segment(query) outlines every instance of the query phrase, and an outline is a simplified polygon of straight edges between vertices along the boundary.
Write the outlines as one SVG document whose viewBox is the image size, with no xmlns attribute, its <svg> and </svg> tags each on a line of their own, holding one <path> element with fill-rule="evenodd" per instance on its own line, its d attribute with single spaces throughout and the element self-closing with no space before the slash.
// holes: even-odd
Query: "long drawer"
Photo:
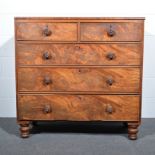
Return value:
<svg viewBox="0 0 155 155">
<path fill-rule="evenodd" d="M 139 110 L 140 106 L 139 105 L 140 97 L 135 95 L 19 95 L 18 100 L 20 104 L 18 104 L 18 111 L 19 121 L 20 119 L 29 120 L 66 120 L 87 121 L 94 120 L 115 121 L 119 121 L 126 120 L 130 121 L 134 120 L 134 121 L 139 119 Z"/>
<path fill-rule="evenodd" d="M 142 48 L 142 44 L 138 43 L 129 43 L 125 44 L 123 43 L 115 44 L 117 43 L 109 44 L 59 44 L 39 43 L 40 44 L 35 43 L 31 43 L 27 44 L 20 43 L 18 44 L 17 45 L 17 58 L 18 56 L 17 63 L 20 65 L 139 65 L 141 64 Z"/>
<path fill-rule="evenodd" d="M 140 68 L 122 67 L 88 67 L 33 67 L 32 68 L 26 67 L 21 67 L 19 68 L 18 69 L 18 90 L 21 91 L 45 91 L 49 92 L 58 91 L 101 91 L 110 93 L 115 92 L 135 92 L 135 93 L 140 91 Z"/>
</svg>

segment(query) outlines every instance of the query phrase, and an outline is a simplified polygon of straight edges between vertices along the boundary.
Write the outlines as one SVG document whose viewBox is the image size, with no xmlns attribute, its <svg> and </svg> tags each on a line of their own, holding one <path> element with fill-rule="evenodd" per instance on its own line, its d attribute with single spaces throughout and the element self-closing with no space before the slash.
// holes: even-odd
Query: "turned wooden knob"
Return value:
<svg viewBox="0 0 155 155">
<path fill-rule="evenodd" d="M 46 114 L 51 112 L 52 110 L 51 111 L 51 106 L 49 105 L 45 105 L 43 108 L 43 112 Z"/>
<path fill-rule="evenodd" d="M 43 59 L 47 60 L 51 58 L 51 54 L 50 56 L 49 52 L 44 52 L 43 55 Z"/>
<path fill-rule="evenodd" d="M 48 25 L 46 25 L 43 30 L 43 34 L 46 36 L 50 36 L 52 33 L 50 29 L 49 31 Z"/>
<path fill-rule="evenodd" d="M 106 79 L 108 80 L 106 81 L 108 85 L 112 86 L 111 85 L 115 82 L 114 81 L 112 78 L 108 78 L 110 79 Z"/>
<path fill-rule="evenodd" d="M 106 107 L 106 111 L 108 114 L 112 114 L 113 113 L 113 109 L 112 105 L 107 105 Z"/>
<path fill-rule="evenodd" d="M 52 83 L 52 82 L 51 78 L 46 76 L 46 78 L 45 76 L 43 81 L 45 85 L 48 85 Z"/>
<path fill-rule="evenodd" d="M 110 60 L 112 60 L 116 57 L 114 53 L 110 52 L 107 54 L 107 58 Z"/>
<path fill-rule="evenodd" d="M 110 27 L 107 33 L 109 35 L 107 36 L 113 37 L 115 35 L 115 31 L 113 29 L 111 24 Z"/>
</svg>

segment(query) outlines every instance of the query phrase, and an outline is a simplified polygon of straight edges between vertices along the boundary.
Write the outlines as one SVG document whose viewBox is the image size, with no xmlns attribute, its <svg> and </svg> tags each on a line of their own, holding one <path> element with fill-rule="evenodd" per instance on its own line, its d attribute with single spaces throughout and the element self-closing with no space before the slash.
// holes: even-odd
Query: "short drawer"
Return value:
<svg viewBox="0 0 155 155">
<path fill-rule="evenodd" d="M 16 36 L 17 40 L 41 40 L 58 41 L 77 41 L 77 24 L 75 23 L 16 23 Z"/>
<path fill-rule="evenodd" d="M 143 24 L 140 22 L 127 22 L 129 23 L 123 22 L 117 22 L 113 23 L 81 23 L 81 41 L 142 41 L 143 39 Z"/>
<path fill-rule="evenodd" d="M 122 43 L 116 44 L 51 44 L 47 43 L 45 44 L 41 43 L 37 44 L 38 43 L 32 43 L 26 44 L 18 43 L 17 46 L 17 63 L 20 65 L 140 65 L 141 63 L 142 48 L 142 44 L 138 43 L 131 43 L 126 44 Z"/>
<path fill-rule="evenodd" d="M 139 89 L 140 83 L 140 68 L 131 68 L 123 67 L 125 68 L 117 67 L 104 67 L 106 68 L 99 67 L 70 67 L 66 68 L 52 67 L 31 67 L 33 68 L 26 67 L 20 68 L 18 68 L 18 90 L 21 91 L 45 91 L 49 92 L 58 91 L 101 91 L 110 93 L 113 92 L 138 92 L 141 90 Z"/>
<path fill-rule="evenodd" d="M 139 107 L 140 98 L 139 96 L 129 95 L 74 95 L 56 95 L 52 94 L 54 95 L 19 95 L 18 98 L 18 119 L 25 120 L 62 120 L 85 121 L 97 120 L 112 121 L 121 121 L 125 120 L 132 121 L 138 121 L 139 119 L 139 111 L 140 105 Z"/>
</svg>

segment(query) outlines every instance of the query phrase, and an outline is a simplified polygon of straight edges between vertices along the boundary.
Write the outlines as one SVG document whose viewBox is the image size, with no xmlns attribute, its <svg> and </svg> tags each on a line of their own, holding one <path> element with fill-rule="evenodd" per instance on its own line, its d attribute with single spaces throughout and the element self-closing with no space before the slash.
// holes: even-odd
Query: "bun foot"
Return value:
<svg viewBox="0 0 155 155">
<path fill-rule="evenodd" d="M 21 137 L 24 138 L 28 138 L 29 137 L 30 129 L 30 122 L 23 122 L 25 121 L 19 123 L 20 125 L 20 129 Z"/>
<path fill-rule="evenodd" d="M 137 123 L 128 123 L 128 138 L 131 140 L 136 140 L 137 138 L 138 128 L 139 124 Z"/>
</svg>

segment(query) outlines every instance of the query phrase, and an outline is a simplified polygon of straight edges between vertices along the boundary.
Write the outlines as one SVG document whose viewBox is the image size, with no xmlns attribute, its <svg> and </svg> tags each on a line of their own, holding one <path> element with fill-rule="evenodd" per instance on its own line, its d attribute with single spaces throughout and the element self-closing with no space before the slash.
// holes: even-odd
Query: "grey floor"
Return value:
<svg viewBox="0 0 155 155">
<path fill-rule="evenodd" d="M 36 127 L 32 129 L 31 133 L 30 138 L 26 139 L 22 139 L 19 137 L 19 133 L 15 118 L 0 118 L 0 155 L 155 155 L 155 119 L 143 119 L 141 127 L 139 129 L 139 136 L 138 140 L 134 141 L 128 140 L 127 135 L 127 129 L 120 123 L 102 123 L 98 122 L 86 123 L 86 124 L 81 122 L 79 123 L 58 122 L 48 123 L 39 123 Z"/>
</svg>

